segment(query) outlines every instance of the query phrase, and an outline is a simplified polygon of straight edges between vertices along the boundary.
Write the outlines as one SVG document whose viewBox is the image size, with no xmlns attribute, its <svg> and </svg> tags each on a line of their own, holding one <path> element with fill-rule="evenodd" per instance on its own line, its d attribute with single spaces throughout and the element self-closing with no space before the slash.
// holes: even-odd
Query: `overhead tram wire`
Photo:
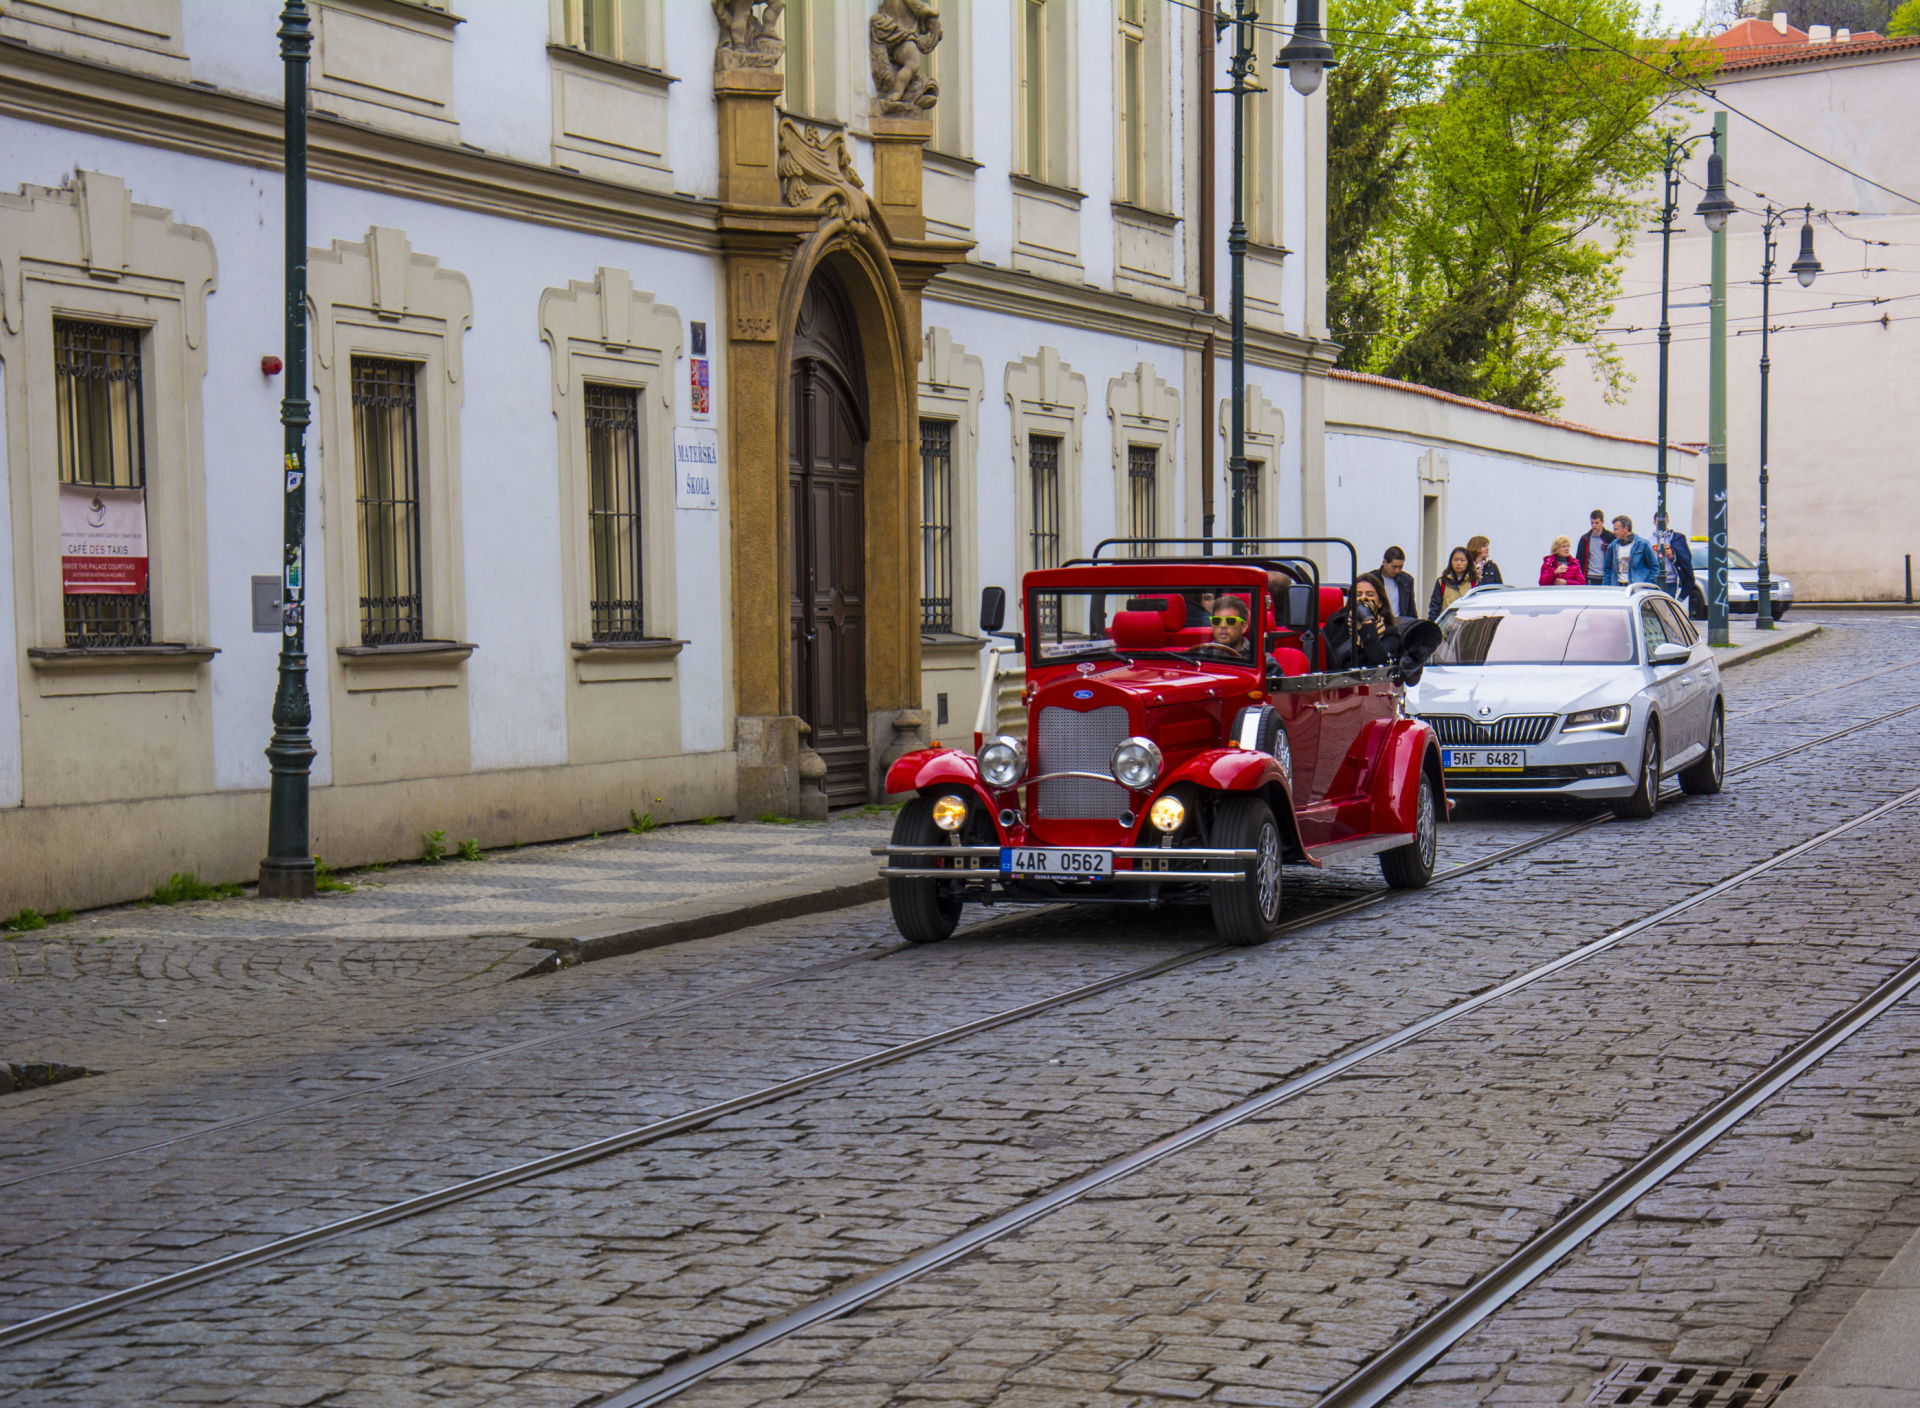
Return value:
<svg viewBox="0 0 1920 1408">
<path fill-rule="evenodd" d="M 1500 57 L 1480 50 L 1447 50 L 1412 44 L 1389 46 L 1360 45 L 1347 42 L 1342 45 L 1345 50 L 1364 53 L 1401 53 L 1433 58 L 1457 58 Z M 1559 43 L 1537 44 L 1526 41 L 1482 39 L 1475 42 L 1483 45 L 1506 46 L 1516 54 L 1546 52 L 1563 53 L 1595 53 L 1604 51 Z M 1387 38 L 1404 37 L 1392 31 L 1375 31 L 1323 26 L 1325 34 L 1355 34 Z M 1291 37 L 1292 27 L 1274 21 L 1251 21 L 1251 28 L 1286 37 Z M 1164 0 L 1168 4 L 1210 18 L 1216 18 L 1216 12 L 1186 0 Z"/>
<path fill-rule="evenodd" d="M 1857 180 L 1920 208 L 1920 198 L 1881 183 L 1802 143 L 1721 98 L 1705 85 L 1674 74 L 1670 68 L 1662 68 L 1600 37 L 1589 34 L 1578 26 L 1528 0 L 1517 0 L 1521 5 L 1539 15 L 1652 71 L 1664 74 L 1681 85 L 1709 99 L 1721 107 L 1791 146 Z"/>
<path fill-rule="evenodd" d="M 704 1127 L 724 1117 L 758 1107 L 849 1074 L 876 1068 L 1202 961 L 1244 952 L 1233 945 L 1212 944 L 799 1076 L 777 1084 L 296 1233 L 0 1328 L 0 1349 L 40 1339 L 152 1300 L 372 1228 L 388 1225 Z M 1590 956 L 1738 885 L 1902 804 L 1905 799 L 1880 805 L 1645 918 L 1629 924 L 1461 1004 L 1433 1014 L 1189 1128 L 1206 1131 L 1188 1140 L 1177 1134 L 1117 1162 L 1143 1164 L 1256 1113 L 1252 1106 L 1293 1098 L 1366 1057 L 1396 1047 L 1439 1024 Z M 1445 883 L 1612 821 L 1605 812 L 1435 874 L 1433 884 Z M 1914 703 L 1726 769 L 1729 778 L 1919 711 Z M 1301 931 L 1409 894 L 1383 889 L 1342 901 L 1282 925 L 1277 935 Z M 993 1240 L 983 1234 L 1017 1216 L 1018 1209 L 965 1233 L 955 1242 Z M 919 1267 L 903 1280 L 932 1268 L 938 1247 L 894 1268 Z M 1080 1193 L 1055 1203 L 1063 1191 L 1097 1176 L 1100 1170 L 1034 1201 L 1063 1206 Z M 884 1272 L 828 1299 L 835 1302 L 894 1273 Z M 787 1325 L 804 1311 L 773 1323 Z M 1005 1226 L 1010 1231 L 1030 1217 Z"/>
</svg>

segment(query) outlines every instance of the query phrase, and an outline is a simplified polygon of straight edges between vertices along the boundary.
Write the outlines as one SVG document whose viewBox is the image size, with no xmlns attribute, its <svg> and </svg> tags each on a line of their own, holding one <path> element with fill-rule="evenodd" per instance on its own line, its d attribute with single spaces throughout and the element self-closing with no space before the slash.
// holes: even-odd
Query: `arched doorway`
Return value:
<svg viewBox="0 0 1920 1408">
<path fill-rule="evenodd" d="M 857 325 L 845 287 L 829 267 L 821 266 L 807 287 L 796 327 L 790 372 L 789 473 L 791 553 L 790 630 L 794 712 L 812 727 L 811 744 L 827 765 L 825 789 L 830 807 L 870 800 L 865 667 L 866 633 L 864 463 L 868 431 L 866 387 Z"/>
</svg>

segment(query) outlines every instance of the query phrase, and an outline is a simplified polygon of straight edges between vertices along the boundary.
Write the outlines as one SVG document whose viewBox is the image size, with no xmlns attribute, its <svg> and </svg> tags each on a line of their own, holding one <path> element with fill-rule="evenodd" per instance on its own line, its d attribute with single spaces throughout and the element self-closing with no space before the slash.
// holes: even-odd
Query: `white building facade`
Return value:
<svg viewBox="0 0 1920 1408">
<path fill-rule="evenodd" d="M 704 815 L 797 814 L 877 796 L 887 759 L 927 738 L 970 739 L 978 649 L 977 592 L 1117 534 L 1200 535 L 1207 505 L 1226 529 L 1226 270 L 1224 150 L 1203 112 L 1226 75 L 1201 14 L 1157 0 L 944 0 L 931 52 L 901 54 L 934 33 L 925 4 L 663 0 L 474 0 L 459 12 L 413 0 L 314 0 L 311 80 L 309 533 L 305 559 L 315 847 L 336 866 L 414 855 L 426 830 L 491 846 Z M 209 0 L 21 0 L 0 18 L 0 518 L 0 912 L 131 899 L 174 870 L 245 880 L 263 854 L 280 534 L 282 279 L 278 14 Z M 1322 110 L 1263 64 L 1268 90 L 1250 103 L 1249 532 L 1325 533 Z M 138 512 L 144 579 L 85 575 L 108 515 Z"/>
</svg>

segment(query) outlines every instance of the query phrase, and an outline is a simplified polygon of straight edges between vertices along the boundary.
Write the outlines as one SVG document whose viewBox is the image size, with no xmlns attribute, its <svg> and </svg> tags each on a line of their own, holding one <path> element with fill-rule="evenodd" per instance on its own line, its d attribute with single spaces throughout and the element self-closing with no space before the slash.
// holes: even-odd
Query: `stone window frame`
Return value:
<svg viewBox="0 0 1920 1408">
<path fill-rule="evenodd" d="M 0 16 L 0 38 L 16 40 L 36 48 L 180 83 L 192 80 L 191 60 L 184 50 L 183 0 L 11 0 Z"/>
<path fill-rule="evenodd" d="M 664 0 L 614 0 L 618 37 L 617 52 L 609 53 L 587 49 L 582 42 L 580 17 L 590 0 L 549 0 L 551 46 L 589 57 L 641 68 L 657 70 L 663 68 L 665 51 Z"/>
<path fill-rule="evenodd" d="M 329 249 L 308 249 L 309 314 L 313 332 L 312 378 L 314 403 L 309 459 L 319 485 L 327 631 L 350 692 L 372 689 L 431 688 L 456 684 L 473 645 L 467 642 L 459 428 L 465 393 L 462 338 L 472 322 L 472 292 L 464 274 L 441 268 L 437 258 L 414 252 L 404 230 L 373 226 L 363 241 L 333 240 Z M 423 642 L 389 646 L 360 644 L 359 543 L 352 516 L 357 497 L 351 378 L 353 357 L 392 358 L 420 363 L 417 396 Z"/>
<path fill-rule="evenodd" d="M 1289 90 L 1286 72 L 1273 66 L 1283 39 L 1273 28 L 1255 29 L 1255 72 L 1262 87 L 1248 98 L 1248 124 L 1246 206 L 1249 244 L 1258 252 L 1274 259 L 1286 253 L 1282 244 L 1284 209 L 1284 94 Z M 1285 25 L 1285 15 L 1279 14 L 1273 23 Z"/>
<path fill-rule="evenodd" d="M 203 666 L 217 653 L 210 640 L 202 388 L 207 369 L 206 300 L 217 284 L 217 260 L 208 232 L 174 222 L 168 209 L 134 203 L 120 177 L 80 170 L 64 188 L 23 185 L 18 195 L 0 194 L 0 366 L 4 366 L 9 507 L 13 541 L 15 633 L 43 696 L 196 691 Z M 117 324 L 141 332 L 152 646 L 67 647 L 60 552 L 57 421 L 53 336 L 56 318 Z"/>
<path fill-rule="evenodd" d="M 952 473 L 953 631 L 956 636 L 973 636 L 977 631 L 979 580 L 978 545 L 978 452 L 980 411 L 985 389 L 984 362 L 954 341 L 948 328 L 933 326 L 925 332 L 918 387 L 918 418 L 950 421 L 954 424 Z"/>
<path fill-rule="evenodd" d="M 1142 361 L 1132 370 L 1109 381 L 1105 408 L 1111 424 L 1116 536 L 1133 536 L 1128 455 L 1131 446 L 1150 447 L 1157 450 L 1155 497 L 1160 536 L 1179 536 L 1178 451 L 1182 404 L 1180 387 L 1161 379 L 1154 364 Z"/>
<path fill-rule="evenodd" d="M 868 107 L 867 7 L 845 0 L 789 0 L 780 20 L 784 51 L 781 68 L 783 85 L 778 102 L 780 111 L 795 118 L 841 127 L 865 128 Z M 792 95 L 786 85 L 798 25 L 806 36 L 798 47 L 809 57 L 808 82 L 804 94 Z"/>
<path fill-rule="evenodd" d="M 675 540 L 674 443 L 676 370 L 683 352 L 683 322 L 677 309 L 657 302 L 654 293 L 634 288 L 628 271 L 601 265 L 592 280 L 544 289 L 539 302 L 539 337 L 550 348 L 552 405 L 556 421 L 563 620 L 574 661 L 574 677 L 583 682 L 671 677 L 673 659 L 685 642 L 675 639 L 677 618 Z M 594 641 L 591 624 L 591 551 L 586 510 L 590 495 L 583 392 L 589 382 L 636 391 L 641 411 L 642 495 L 642 577 L 647 639 L 629 642 Z"/>
<path fill-rule="evenodd" d="M 550 35 L 548 50 L 551 93 L 551 159 L 557 165 L 594 177 L 665 192 L 674 189 L 669 145 L 669 97 L 674 78 L 663 70 L 665 51 L 664 0 L 615 0 L 620 19 L 620 55 L 607 55 L 585 49 L 578 41 L 575 18 L 581 0 L 549 0 Z"/>
<path fill-rule="evenodd" d="M 1281 534 L 1279 489 L 1283 473 L 1281 450 L 1286 441 L 1284 412 L 1268 399 L 1260 386 L 1249 384 L 1246 389 L 1247 402 L 1244 429 L 1246 459 L 1263 463 L 1265 480 L 1260 506 L 1263 522 L 1247 525 L 1248 537 L 1277 537 Z M 1218 409 L 1219 455 L 1224 491 L 1222 501 L 1225 511 L 1215 525 L 1217 536 L 1231 536 L 1231 496 L 1230 465 L 1232 397 L 1221 398 Z"/>
<path fill-rule="evenodd" d="M 942 0 L 940 11 L 943 39 L 927 57 L 940 91 L 930 115 L 935 129 L 926 149 L 944 156 L 966 160 L 973 156 L 972 49 L 972 0 Z"/>
<path fill-rule="evenodd" d="M 1013 23 L 1014 96 L 1012 172 L 1029 180 L 1067 191 L 1078 191 L 1077 55 L 1077 0 L 1015 0 L 1019 7 Z M 1035 69 L 1028 69 L 1027 7 L 1036 5 L 1043 7 L 1043 56 Z M 1043 127 L 1036 145 L 1029 137 L 1027 86 L 1035 72 L 1042 79 L 1041 116 Z M 1037 144 L 1043 169 L 1035 170 L 1029 154 Z"/>
<path fill-rule="evenodd" d="M 1083 431 L 1088 401 L 1087 379 L 1062 360 L 1058 348 L 1042 345 L 1035 354 L 1008 365 L 1003 383 L 1010 412 L 1014 475 L 1014 524 L 1016 536 L 1016 570 L 1023 574 L 1030 569 L 1032 517 L 1029 475 L 1029 440 L 1035 434 L 1060 437 L 1061 529 L 1060 557 L 1063 562 L 1081 554 L 1083 535 L 1083 506 L 1082 501 Z"/>
<path fill-rule="evenodd" d="M 1171 151 L 1172 100 L 1170 82 L 1169 6 L 1162 0 L 1140 0 L 1142 23 L 1138 26 L 1141 68 L 1141 112 L 1134 121 L 1140 143 L 1141 189 L 1130 193 L 1125 150 L 1126 125 L 1122 120 L 1127 32 L 1133 28 L 1124 18 L 1124 0 L 1113 0 L 1115 127 L 1113 187 L 1113 204 L 1161 214 L 1172 214 Z"/>
</svg>

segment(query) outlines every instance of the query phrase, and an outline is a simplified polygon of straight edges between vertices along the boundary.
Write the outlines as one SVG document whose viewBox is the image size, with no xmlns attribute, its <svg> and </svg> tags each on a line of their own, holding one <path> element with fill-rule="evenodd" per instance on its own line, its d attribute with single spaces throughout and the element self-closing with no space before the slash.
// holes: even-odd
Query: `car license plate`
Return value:
<svg viewBox="0 0 1920 1408">
<path fill-rule="evenodd" d="M 1527 753 L 1525 749 L 1476 749 L 1446 748 L 1442 751 L 1442 768 L 1466 771 L 1521 771 L 1527 766 Z"/>
<path fill-rule="evenodd" d="M 1000 867 L 1002 874 L 1018 878 L 1077 879 L 1110 879 L 1113 870 L 1111 850 L 1031 847 L 1002 847 Z"/>
</svg>

